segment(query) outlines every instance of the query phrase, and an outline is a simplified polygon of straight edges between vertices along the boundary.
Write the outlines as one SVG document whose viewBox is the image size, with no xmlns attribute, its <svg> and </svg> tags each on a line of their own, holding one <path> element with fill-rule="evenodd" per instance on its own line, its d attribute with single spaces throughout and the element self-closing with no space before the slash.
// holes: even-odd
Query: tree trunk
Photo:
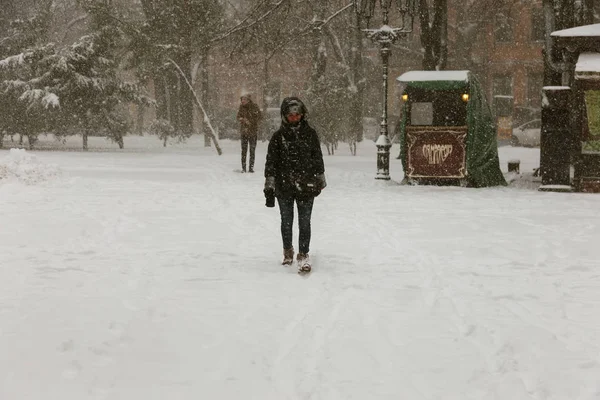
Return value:
<svg viewBox="0 0 600 400">
<path fill-rule="evenodd" d="M 433 59 L 432 46 L 432 41 L 433 41 L 429 17 L 429 10 L 427 0 L 420 0 L 419 7 L 419 23 L 421 31 L 421 43 L 424 51 L 422 65 L 423 70 L 433 70 L 435 66 L 435 63 Z"/>
<path fill-rule="evenodd" d="M 591 24 L 593 24 L 594 20 L 594 0 L 584 0 L 584 17 L 583 15 L 584 21 L 582 22 L 586 25 Z"/>
<path fill-rule="evenodd" d="M 318 83 L 324 75 L 326 70 L 327 60 L 325 49 L 325 39 L 321 30 L 314 30 L 311 39 L 312 68 L 310 78 L 309 87 L 309 91 L 314 91 L 319 86 Z M 314 18 L 316 20 L 324 20 L 324 15 L 326 6 L 325 2 L 319 2 L 320 6 Z M 318 99 L 323 93 L 313 93 Z"/>
<path fill-rule="evenodd" d="M 83 150 L 86 151 L 88 150 L 88 134 L 90 131 L 90 126 L 89 119 L 91 115 L 92 115 L 90 110 L 88 110 L 82 115 L 83 127 L 82 138 L 83 146 Z"/>
<path fill-rule="evenodd" d="M 202 56 L 200 68 L 201 90 L 201 100 L 204 106 L 208 108 L 209 100 L 209 75 L 208 71 L 209 65 L 209 55 L 208 48 L 202 48 Z M 204 120 L 203 116 L 201 119 L 202 123 L 202 128 L 204 133 L 204 147 L 211 147 L 211 136 L 205 133 L 209 131 L 209 128 Z M 210 115 L 213 115 L 210 107 L 207 111 Z"/>
<path fill-rule="evenodd" d="M 430 16 L 427 0 L 420 0 L 419 9 L 419 17 L 421 32 L 421 41 L 424 52 L 424 56 L 422 65 L 424 70 L 440 70 L 446 68 L 447 56 L 447 0 L 434 0 L 433 17 Z"/>
<path fill-rule="evenodd" d="M 363 114 L 362 114 L 365 89 L 364 68 L 362 57 L 363 49 L 362 39 L 363 33 L 358 28 L 358 15 L 353 16 L 354 25 L 351 50 L 350 63 L 351 73 L 353 74 L 356 87 L 356 96 L 350 96 L 350 119 L 349 123 L 351 131 L 355 132 L 354 143 L 354 150 L 353 155 L 356 155 L 356 142 L 363 141 Z"/>
<path fill-rule="evenodd" d="M 263 112 L 262 135 L 262 141 L 266 140 L 269 136 L 269 132 L 270 126 L 269 121 L 267 121 L 267 110 L 268 106 L 267 101 L 268 89 L 270 81 L 269 58 L 265 57 L 263 61 L 263 85 L 262 108 Z M 268 53 L 268 51 L 265 47 L 264 52 L 266 56 Z"/>
<path fill-rule="evenodd" d="M 178 134 L 182 134 L 183 130 L 181 119 L 180 104 L 181 96 L 179 96 L 180 87 L 179 82 L 179 78 L 175 70 L 170 69 L 165 72 L 166 89 L 170 122 Z"/>
<path fill-rule="evenodd" d="M 448 50 L 447 45 L 448 34 L 447 30 L 448 19 L 447 0 L 436 0 L 435 17 L 434 22 L 437 27 L 437 41 L 436 45 L 437 55 L 436 70 L 446 70 Z"/>
<path fill-rule="evenodd" d="M 179 76 L 177 76 L 178 80 L 177 91 L 178 104 L 177 108 L 179 125 L 180 130 L 186 138 L 192 135 L 194 131 L 193 124 L 193 103 L 192 96 L 186 85 Z M 191 77 L 192 59 L 191 52 L 186 50 L 175 59 L 177 63 L 182 69 L 187 79 L 191 82 Z"/>
<path fill-rule="evenodd" d="M 218 141 L 214 133 L 214 131 L 210 122 L 210 118 L 207 113 L 206 110 L 195 92 L 190 80 L 186 78 L 180 66 L 179 66 L 171 59 L 168 60 L 182 76 L 183 83 L 187 86 L 195 103 L 199 110 L 201 110 L 203 117 L 207 124 L 209 129 L 206 134 L 209 134 L 211 138 L 215 145 L 218 155 L 222 155 L 222 151 L 218 143 Z"/>
<path fill-rule="evenodd" d="M 137 108 L 136 125 L 136 129 L 135 133 L 139 136 L 143 135 L 144 126 L 145 114 L 145 107 L 141 105 L 138 105 Z"/>
<path fill-rule="evenodd" d="M 167 94 L 166 85 L 166 81 L 163 74 L 156 72 L 153 77 L 155 98 L 156 98 L 156 118 L 165 120 L 170 121 L 170 116 L 169 111 Z"/>
<path fill-rule="evenodd" d="M 557 17 L 557 24 L 556 28 L 560 30 L 561 29 L 567 29 L 575 26 L 576 17 L 575 14 L 575 7 L 574 0 L 559 0 L 559 11 Z"/>
<path fill-rule="evenodd" d="M 27 135 L 29 147 L 30 150 L 33 150 L 34 148 L 34 146 L 37 141 L 37 137 L 34 135 Z"/>
<path fill-rule="evenodd" d="M 309 46 L 311 57 L 311 69 L 307 91 L 307 96 L 312 106 L 312 120 L 316 129 L 320 131 L 322 143 L 327 144 L 328 154 L 331 154 L 330 147 L 332 131 L 327 127 L 330 116 L 327 115 L 326 106 L 327 95 L 325 86 L 325 76 L 327 65 L 326 39 L 323 29 L 314 29 L 309 37 Z M 313 18 L 316 21 L 323 21 L 326 3 L 321 0 Z"/>
</svg>

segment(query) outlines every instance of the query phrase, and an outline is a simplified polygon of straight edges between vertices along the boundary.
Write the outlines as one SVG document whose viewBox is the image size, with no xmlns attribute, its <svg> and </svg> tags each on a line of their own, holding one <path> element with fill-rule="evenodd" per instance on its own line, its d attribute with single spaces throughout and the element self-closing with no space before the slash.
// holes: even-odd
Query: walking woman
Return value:
<svg viewBox="0 0 600 400">
<path fill-rule="evenodd" d="M 264 194 L 267 199 L 267 206 L 274 206 L 274 198 L 276 198 L 279 206 L 281 218 L 281 232 L 283 244 L 283 265 L 292 265 L 294 257 L 293 237 L 294 203 L 297 205 L 299 232 L 297 261 L 299 273 L 310 272 L 312 265 L 309 257 L 311 234 L 311 217 L 314 200 L 326 186 L 323 157 L 319 139 L 316 132 L 306 121 L 307 109 L 301 100 L 296 97 L 289 97 L 284 99 L 281 105 L 281 126 L 271 137 L 266 158 Z"/>
</svg>

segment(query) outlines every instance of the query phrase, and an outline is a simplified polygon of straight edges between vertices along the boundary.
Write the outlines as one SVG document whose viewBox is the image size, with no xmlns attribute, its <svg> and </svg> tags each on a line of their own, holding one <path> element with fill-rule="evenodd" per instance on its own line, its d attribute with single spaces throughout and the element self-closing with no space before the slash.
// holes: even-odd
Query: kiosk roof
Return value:
<svg viewBox="0 0 600 400">
<path fill-rule="evenodd" d="M 556 31 L 552 32 L 550 36 L 561 37 L 595 37 L 600 36 L 600 24 L 592 24 Z"/>
<path fill-rule="evenodd" d="M 403 74 L 396 79 L 400 82 L 419 82 L 442 81 L 455 81 L 468 82 L 469 78 L 469 71 L 465 70 L 457 70 L 453 71 L 409 71 Z"/>
<path fill-rule="evenodd" d="M 575 71 L 584 73 L 587 72 L 596 72 L 596 73 L 600 72 L 600 53 L 580 53 L 576 66 Z"/>
</svg>

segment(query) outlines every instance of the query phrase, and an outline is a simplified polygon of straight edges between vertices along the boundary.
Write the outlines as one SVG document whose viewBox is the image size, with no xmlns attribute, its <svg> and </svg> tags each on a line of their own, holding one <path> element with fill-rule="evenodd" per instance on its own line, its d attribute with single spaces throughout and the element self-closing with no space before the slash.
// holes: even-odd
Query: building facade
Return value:
<svg viewBox="0 0 600 400">
<path fill-rule="evenodd" d="M 481 23 L 480 29 L 472 30 L 477 33 L 468 39 L 472 41 L 470 57 L 471 65 L 466 66 L 478 75 L 484 86 L 493 111 L 498 115 L 510 115 L 513 126 L 541 117 L 541 91 L 543 84 L 544 21 L 541 0 L 525 2 L 515 0 L 507 2 L 490 13 L 487 19 L 476 21 L 461 20 L 462 16 L 456 13 L 457 7 L 449 6 L 449 69 L 455 68 L 452 64 L 457 58 L 455 52 L 461 51 L 461 46 L 451 46 L 457 42 L 458 30 L 465 30 L 468 23 Z M 456 0 L 452 3 L 463 1 Z"/>
</svg>

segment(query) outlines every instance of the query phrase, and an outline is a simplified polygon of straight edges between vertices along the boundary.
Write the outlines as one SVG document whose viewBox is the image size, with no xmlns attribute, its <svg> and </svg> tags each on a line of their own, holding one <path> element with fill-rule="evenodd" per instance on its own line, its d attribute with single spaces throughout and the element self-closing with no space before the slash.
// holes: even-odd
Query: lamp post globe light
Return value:
<svg viewBox="0 0 600 400">
<path fill-rule="evenodd" d="M 377 174 L 375 179 L 390 180 L 389 169 L 391 143 L 388 132 L 388 75 L 389 59 L 391 52 L 391 45 L 400 38 L 412 32 L 417 0 L 354 0 L 354 6 L 360 23 L 363 19 L 366 24 L 366 29 L 362 29 L 366 36 L 379 45 L 383 72 L 383 95 L 382 114 L 380 126 L 380 135 L 375 143 L 377 147 Z M 380 6 L 382 19 L 382 27 L 375 29 L 370 29 L 369 24 L 374 15 L 377 2 Z M 390 26 L 389 17 L 393 17 L 398 27 L 394 28 Z"/>
</svg>

